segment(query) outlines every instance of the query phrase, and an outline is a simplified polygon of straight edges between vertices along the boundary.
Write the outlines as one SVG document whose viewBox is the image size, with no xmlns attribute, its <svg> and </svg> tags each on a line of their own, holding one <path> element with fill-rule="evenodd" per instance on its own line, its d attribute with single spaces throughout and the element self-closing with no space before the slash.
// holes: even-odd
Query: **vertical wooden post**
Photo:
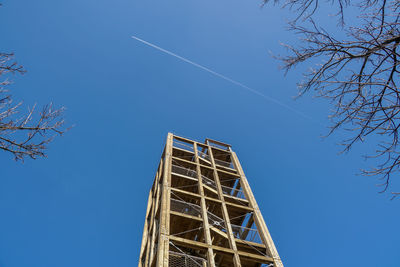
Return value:
<svg viewBox="0 0 400 267">
<path fill-rule="evenodd" d="M 145 251 L 144 250 L 146 247 L 148 236 L 149 225 L 148 225 L 147 221 L 147 217 L 149 214 L 151 208 L 152 196 L 152 191 L 151 189 L 148 198 L 147 208 L 143 233 L 141 247 L 139 262 L 138 266 L 140 267 L 144 267 L 142 265 L 142 257 L 146 255 L 144 255 Z M 148 246 L 147 249 L 148 251 Z"/>
<path fill-rule="evenodd" d="M 234 252 L 234 260 L 233 262 L 235 267 L 241 267 L 241 264 L 235 240 L 230 222 L 230 220 L 229 216 L 225 202 L 221 185 L 214 158 L 212 150 L 210 145 L 208 141 L 207 140 L 207 144 L 210 158 L 213 169 L 214 176 L 216 185 L 217 185 L 218 193 L 219 197 L 222 202 L 222 212 L 227 232 L 229 243 L 231 248 Z"/>
<path fill-rule="evenodd" d="M 274 243 L 265 222 L 257 203 L 249 185 L 240 163 L 235 152 L 231 151 L 231 153 L 234 165 L 238 172 L 241 177 L 240 180 L 243 190 L 247 199 L 254 210 L 254 220 L 259 231 L 261 238 L 266 245 L 269 252 L 274 260 L 274 267 L 283 267 L 283 264 L 278 253 Z"/>
<path fill-rule="evenodd" d="M 154 184 L 155 191 L 153 194 L 153 198 L 155 199 L 154 203 L 154 207 L 152 213 L 152 218 L 151 223 L 153 226 L 153 228 L 151 240 L 150 251 L 148 265 L 145 266 L 151 266 L 152 262 L 154 261 L 154 257 L 156 256 L 154 252 L 154 248 L 156 244 L 155 240 L 158 239 L 159 232 L 158 231 L 159 227 L 158 224 L 159 224 L 156 220 L 157 211 L 160 205 L 160 200 L 162 185 L 160 185 L 161 175 L 163 175 L 163 159 L 161 159 L 156 178 L 155 185 Z"/>
<path fill-rule="evenodd" d="M 201 210 L 203 221 L 203 226 L 204 230 L 205 240 L 208 246 L 207 253 L 208 263 L 210 267 L 215 267 L 214 253 L 213 253 L 211 236 L 210 231 L 206 204 L 204 196 L 204 190 L 202 181 L 202 177 L 198 154 L 197 144 L 194 141 L 194 149 L 195 155 L 196 169 L 198 180 L 198 187 L 199 193 L 201 197 Z"/>
<path fill-rule="evenodd" d="M 168 267 L 169 251 L 169 223 L 170 201 L 170 189 L 171 171 L 172 151 L 172 147 L 173 137 L 172 133 L 168 133 L 164 157 L 163 187 L 162 194 L 161 208 L 160 221 L 160 230 L 157 255 L 157 267 Z"/>
</svg>

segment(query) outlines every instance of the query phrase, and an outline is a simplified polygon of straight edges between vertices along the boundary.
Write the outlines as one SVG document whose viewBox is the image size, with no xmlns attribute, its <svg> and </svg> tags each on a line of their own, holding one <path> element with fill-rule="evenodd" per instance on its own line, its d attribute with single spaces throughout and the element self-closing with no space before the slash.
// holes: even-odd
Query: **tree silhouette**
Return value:
<svg viewBox="0 0 400 267">
<path fill-rule="evenodd" d="M 295 45 L 285 45 L 289 52 L 286 56 L 277 56 L 283 64 L 283 68 L 288 71 L 297 65 L 312 60 L 318 60 L 319 64 L 304 73 L 304 80 L 298 83 L 299 96 L 311 90 L 318 96 L 329 99 L 334 107 L 330 117 L 331 121 L 331 127 L 330 134 L 340 128 L 348 130 L 349 137 L 343 141 L 344 151 L 349 151 L 356 142 L 362 142 L 373 135 L 378 137 L 379 143 L 376 148 L 376 153 L 366 156 L 380 159 L 380 163 L 373 168 L 361 171 L 365 175 L 377 175 L 381 180 L 382 192 L 387 191 L 392 175 L 399 171 L 400 161 L 400 152 L 398 146 L 400 119 L 399 56 L 398 46 L 400 41 L 399 21 L 400 17 L 400 1 L 396 0 L 389 1 L 381 0 L 350 1 L 334 0 L 330 2 L 321 2 L 317 0 L 289 0 L 281 5 L 295 11 L 296 16 L 289 24 L 290 30 L 300 36 L 300 41 Z M 317 14 L 321 5 L 330 4 L 336 5 L 338 24 L 338 30 L 335 34 L 329 33 L 317 24 Z M 346 24 L 345 9 L 358 10 L 358 17 L 351 19 L 351 24 Z M 394 197 L 400 194 L 392 191 Z M 346 37 L 337 37 L 343 33 Z"/>
<path fill-rule="evenodd" d="M 22 66 L 17 64 L 13 59 L 13 53 L 0 53 L 0 145 L 0 150 L 12 153 L 16 160 L 22 160 L 26 157 L 34 159 L 46 156 L 45 152 L 48 144 L 52 141 L 55 135 L 60 135 L 66 131 L 63 127 L 64 121 L 62 115 L 64 108 L 54 109 L 52 104 L 45 105 L 40 111 L 36 111 L 36 104 L 24 114 L 19 113 L 23 102 L 14 103 L 12 97 L 9 93 L 10 80 L 9 76 L 13 74 L 23 74 L 25 71 Z"/>
</svg>

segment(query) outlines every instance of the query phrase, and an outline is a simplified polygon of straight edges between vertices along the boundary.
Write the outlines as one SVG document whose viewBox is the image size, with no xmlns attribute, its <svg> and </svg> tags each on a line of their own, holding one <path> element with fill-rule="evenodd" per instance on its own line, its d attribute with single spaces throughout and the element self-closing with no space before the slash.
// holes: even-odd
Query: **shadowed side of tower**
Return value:
<svg viewBox="0 0 400 267">
<path fill-rule="evenodd" d="M 226 267 L 255 267 L 266 266 L 283 267 L 282 263 L 266 225 L 238 159 L 230 145 L 207 138 L 204 143 L 198 142 L 174 135 L 169 133 L 152 188 L 149 194 L 146 217 L 140 254 L 139 267 Z"/>
</svg>

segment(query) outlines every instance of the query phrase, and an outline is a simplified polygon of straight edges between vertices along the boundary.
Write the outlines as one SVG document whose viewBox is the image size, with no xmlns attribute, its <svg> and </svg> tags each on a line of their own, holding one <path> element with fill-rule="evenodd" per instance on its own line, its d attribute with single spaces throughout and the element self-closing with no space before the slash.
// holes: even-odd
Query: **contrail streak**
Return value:
<svg viewBox="0 0 400 267">
<path fill-rule="evenodd" d="M 311 117 L 291 107 L 272 97 L 266 95 L 244 84 L 234 80 L 228 77 L 210 69 L 206 67 L 174 53 L 137 37 L 132 35 L 132 38 L 138 41 L 158 50 L 179 59 L 194 66 L 212 74 L 229 82 L 262 97 L 268 101 L 272 102 L 285 108 L 307 119 L 312 120 Z"/>
</svg>

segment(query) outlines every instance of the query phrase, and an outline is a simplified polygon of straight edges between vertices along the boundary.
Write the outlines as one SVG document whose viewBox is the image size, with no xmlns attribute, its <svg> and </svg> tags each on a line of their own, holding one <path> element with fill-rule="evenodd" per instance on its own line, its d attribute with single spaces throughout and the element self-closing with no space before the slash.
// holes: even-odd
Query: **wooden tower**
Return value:
<svg viewBox="0 0 400 267">
<path fill-rule="evenodd" d="M 203 143 L 190 140 L 169 133 L 165 147 L 148 200 L 147 209 L 140 254 L 139 267 L 241 267 L 255 267 L 266 266 L 283 267 L 283 265 L 235 152 L 233 152 L 230 145 L 208 139 Z"/>
</svg>

